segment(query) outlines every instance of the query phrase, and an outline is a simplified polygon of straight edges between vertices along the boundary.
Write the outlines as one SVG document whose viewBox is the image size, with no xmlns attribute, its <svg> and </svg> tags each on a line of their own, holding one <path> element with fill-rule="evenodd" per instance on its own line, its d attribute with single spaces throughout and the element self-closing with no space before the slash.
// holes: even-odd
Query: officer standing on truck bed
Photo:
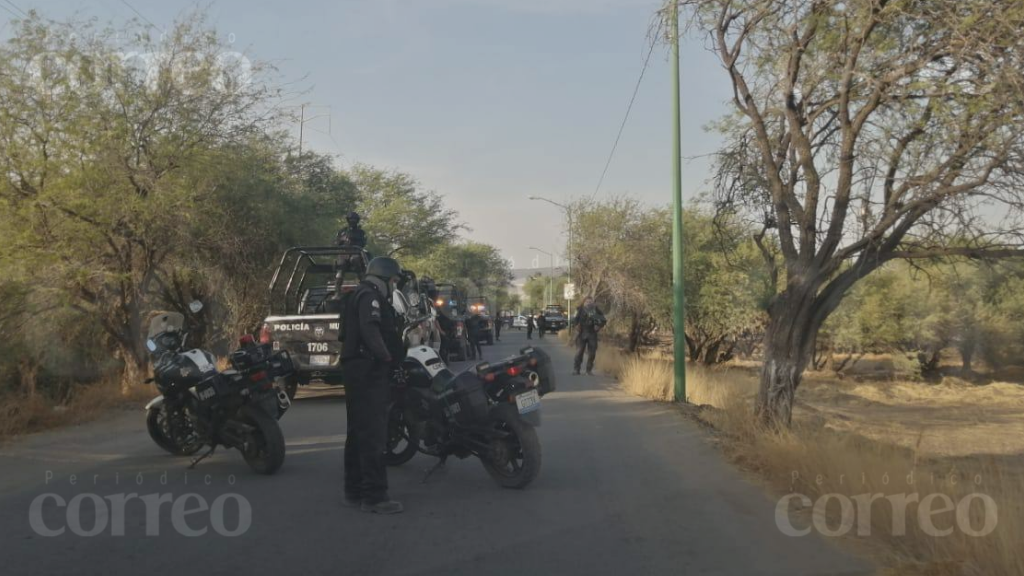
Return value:
<svg viewBox="0 0 1024 576">
<path fill-rule="evenodd" d="M 360 507 L 363 511 L 384 514 L 401 513 L 404 507 L 389 497 L 385 458 L 390 374 L 392 367 L 403 359 L 406 351 L 398 330 L 395 310 L 389 300 L 403 271 L 393 258 L 377 257 L 369 263 L 365 276 L 354 293 L 348 299 L 342 319 L 342 364 L 344 371 L 346 394 L 347 430 L 344 459 L 344 501 L 347 506 Z"/>
<path fill-rule="evenodd" d="M 365 249 L 367 242 L 365 230 L 360 227 L 360 222 L 361 218 L 359 214 L 353 211 L 348 214 L 346 218 L 349 227 L 339 230 L 336 239 L 336 245 L 341 246 L 352 246 Z"/>
</svg>

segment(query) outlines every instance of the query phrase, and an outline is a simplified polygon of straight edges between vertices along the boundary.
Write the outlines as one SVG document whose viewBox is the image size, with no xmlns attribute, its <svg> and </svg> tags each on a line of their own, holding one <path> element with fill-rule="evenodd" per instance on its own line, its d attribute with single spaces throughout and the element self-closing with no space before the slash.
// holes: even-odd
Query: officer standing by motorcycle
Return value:
<svg viewBox="0 0 1024 576">
<path fill-rule="evenodd" d="M 584 352 L 587 352 L 586 374 L 591 375 L 595 361 L 598 342 L 598 333 L 605 325 L 607 321 L 604 315 L 596 305 L 592 297 L 587 296 L 582 305 L 577 310 L 572 322 L 577 329 L 576 342 L 577 350 L 574 360 L 574 366 L 573 375 L 579 375 L 583 361 Z"/>
<path fill-rule="evenodd" d="M 402 274 L 400 265 L 393 258 L 377 257 L 369 263 L 365 276 L 353 295 L 349 297 L 343 318 L 342 364 L 344 369 L 346 393 L 347 431 L 344 461 L 344 495 L 346 506 L 359 506 L 363 511 L 384 514 L 400 513 L 404 510 L 401 504 L 390 499 L 384 455 L 387 441 L 387 424 L 391 369 L 404 358 L 405 348 L 398 330 L 397 315 L 390 301 L 396 285 Z"/>
</svg>

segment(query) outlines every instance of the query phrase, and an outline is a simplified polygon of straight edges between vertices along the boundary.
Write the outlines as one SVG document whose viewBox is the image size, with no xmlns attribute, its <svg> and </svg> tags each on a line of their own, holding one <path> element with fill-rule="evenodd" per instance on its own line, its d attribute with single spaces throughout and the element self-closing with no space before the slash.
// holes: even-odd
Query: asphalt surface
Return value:
<svg viewBox="0 0 1024 576">
<path fill-rule="evenodd" d="M 704 432 L 669 407 L 627 396 L 605 377 L 572 377 L 570 351 L 552 338 L 532 342 L 549 350 L 559 367 L 559 391 L 544 397 L 540 433 L 544 462 L 538 479 L 524 491 L 499 489 L 476 459 L 452 460 L 425 484 L 420 480 L 434 460 L 421 454 L 390 473 L 391 495 L 406 504 L 405 514 L 379 517 L 342 506 L 341 487 L 345 410 L 340 394 L 302 394 L 281 422 L 289 445 L 285 466 L 269 478 L 252 473 L 236 451 L 221 451 L 189 472 L 187 460 L 166 455 L 147 438 L 142 411 L 115 413 L 102 422 L 26 437 L 0 449 L 0 575 L 242 574 L 423 575 L 735 575 L 868 574 L 870 566 L 817 537 L 787 537 L 775 527 L 773 500 L 744 480 L 708 443 Z M 507 356 L 526 343 L 524 332 L 512 330 L 496 346 L 483 348 L 488 360 Z M 127 499 L 121 512 L 114 503 L 133 494 L 153 500 Z M 158 507 L 154 495 L 164 495 L 168 502 Z M 59 508 L 53 495 L 69 503 Z"/>
</svg>

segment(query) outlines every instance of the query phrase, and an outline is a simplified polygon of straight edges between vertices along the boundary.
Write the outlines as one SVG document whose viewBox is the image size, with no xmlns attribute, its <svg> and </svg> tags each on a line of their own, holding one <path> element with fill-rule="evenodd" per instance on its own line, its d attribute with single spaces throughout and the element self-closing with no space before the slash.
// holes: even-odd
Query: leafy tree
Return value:
<svg viewBox="0 0 1024 576">
<path fill-rule="evenodd" d="M 505 289 L 512 279 L 511 264 L 502 257 L 499 249 L 486 244 L 468 241 L 446 243 L 436 247 L 428 254 L 422 257 L 403 260 L 403 265 L 413 270 L 421 276 L 429 276 L 438 282 L 453 283 L 469 296 L 483 295 L 487 296 L 494 295 L 496 291 Z"/>
<path fill-rule="evenodd" d="M 252 68 L 252 81 L 243 81 L 222 66 L 219 57 L 224 48 L 198 15 L 175 24 L 159 45 L 143 30 L 136 31 L 140 51 L 154 56 L 143 66 L 118 58 L 119 48 L 83 24 L 56 24 L 32 15 L 21 23 L 13 38 L 0 51 L 0 159 L 3 163 L 0 196 L 6 205 L 1 218 L 7 236 L 3 255 L 33 273 L 33 288 L 54 293 L 51 297 L 90 317 L 105 333 L 124 365 L 124 386 L 139 382 L 148 360 L 142 341 L 144 313 L 167 278 L 177 247 L 199 242 L 187 225 L 212 190 L 210 174 L 216 172 L 221 156 L 210 151 L 240 141 L 274 119 L 266 110 L 276 94 L 261 81 L 262 67 Z"/>
<path fill-rule="evenodd" d="M 743 224 L 726 218 L 715 220 L 710 215 L 688 209 L 684 214 L 684 252 L 686 256 L 684 271 L 684 282 L 686 305 L 686 341 L 690 358 L 708 365 L 730 360 L 745 334 L 760 333 L 765 322 L 765 306 L 772 288 L 771 280 L 763 272 L 764 266 L 747 229 Z"/>
<path fill-rule="evenodd" d="M 365 219 L 364 225 L 369 239 L 369 248 L 374 254 L 419 257 L 429 254 L 437 247 L 454 242 L 463 226 L 457 222 L 457 213 L 446 207 L 441 197 L 435 193 L 420 190 L 418 182 L 410 175 L 395 171 L 387 171 L 364 165 L 357 165 L 350 170 L 348 175 L 358 191 L 358 210 Z"/>
<path fill-rule="evenodd" d="M 736 116 L 721 124 L 728 141 L 718 158 L 717 193 L 720 209 L 751 218 L 777 249 L 766 244 L 762 251 L 767 265 L 785 282 L 770 304 L 765 340 L 765 357 L 755 410 L 765 424 L 788 425 L 800 377 L 812 358 L 817 333 L 850 289 L 861 279 L 891 260 L 962 256 L 984 258 L 1019 255 L 1024 154 L 1024 101 L 1018 96 L 1024 83 L 1024 40 L 1018 32 L 1024 24 L 1024 3 L 983 0 L 868 0 L 684 0 L 678 3 L 693 14 L 693 28 L 704 32 L 732 83 Z M 982 217 L 984 203 L 1007 216 L 1000 220 Z"/>
</svg>

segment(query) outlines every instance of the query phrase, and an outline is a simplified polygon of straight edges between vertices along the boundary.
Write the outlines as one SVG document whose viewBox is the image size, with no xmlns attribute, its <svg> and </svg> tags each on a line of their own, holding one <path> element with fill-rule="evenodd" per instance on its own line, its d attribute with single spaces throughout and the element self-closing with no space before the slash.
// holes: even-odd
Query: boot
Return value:
<svg viewBox="0 0 1024 576">
<path fill-rule="evenodd" d="M 361 511 L 366 512 L 386 515 L 402 513 L 404 509 L 401 503 L 393 500 L 385 500 L 372 504 L 363 500 L 361 507 Z"/>
</svg>

